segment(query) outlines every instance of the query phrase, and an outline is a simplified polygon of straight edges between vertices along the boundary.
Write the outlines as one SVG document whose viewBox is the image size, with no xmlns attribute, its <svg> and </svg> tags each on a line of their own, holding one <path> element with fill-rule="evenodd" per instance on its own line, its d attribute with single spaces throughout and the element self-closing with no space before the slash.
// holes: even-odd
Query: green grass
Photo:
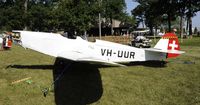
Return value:
<svg viewBox="0 0 200 105">
<path fill-rule="evenodd" d="M 183 43 L 180 44 L 183 46 L 200 46 L 200 37 L 194 37 L 191 39 L 183 39 Z"/>
<path fill-rule="evenodd" d="M 45 87 L 49 86 L 53 80 L 53 72 L 51 67 L 54 63 L 55 59 L 51 57 L 29 50 L 16 46 L 15 46 L 9 51 L 0 51 L 0 105 L 48 105 L 61 104 L 65 105 L 80 104 L 105 105 L 200 105 L 200 43 L 200 38 L 194 38 L 192 39 L 186 39 L 183 41 L 181 49 L 187 52 L 175 59 L 169 59 L 165 67 L 153 67 L 142 65 L 137 65 L 126 67 L 114 67 L 94 69 L 91 67 L 84 67 L 79 71 L 71 71 L 66 73 L 60 84 L 65 89 L 59 88 L 62 92 L 56 91 L 51 92 L 45 99 L 42 94 L 41 90 Z M 27 77 L 31 77 L 32 83 L 30 84 L 23 82 L 11 85 L 11 82 Z"/>
</svg>

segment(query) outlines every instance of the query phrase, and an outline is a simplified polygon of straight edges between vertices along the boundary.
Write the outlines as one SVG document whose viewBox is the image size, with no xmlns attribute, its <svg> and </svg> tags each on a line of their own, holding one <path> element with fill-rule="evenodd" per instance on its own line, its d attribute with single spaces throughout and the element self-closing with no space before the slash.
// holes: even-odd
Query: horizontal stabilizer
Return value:
<svg viewBox="0 0 200 105">
<path fill-rule="evenodd" d="M 186 53 L 184 51 L 174 50 L 165 50 L 154 48 L 149 48 L 144 50 L 148 51 L 157 52 L 164 53 L 168 53 L 177 54 L 181 54 Z"/>
<path fill-rule="evenodd" d="M 168 53 L 177 54 L 181 54 L 185 53 L 185 51 L 173 50 L 168 50 Z"/>
</svg>

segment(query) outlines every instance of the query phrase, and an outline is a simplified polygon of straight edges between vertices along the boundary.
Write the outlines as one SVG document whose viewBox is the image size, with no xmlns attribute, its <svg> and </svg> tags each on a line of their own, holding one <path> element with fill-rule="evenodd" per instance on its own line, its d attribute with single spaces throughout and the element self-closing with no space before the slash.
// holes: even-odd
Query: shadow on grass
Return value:
<svg viewBox="0 0 200 105">
<path fill-rule="evenodd" d="M 89 64 L 85 64 L 76 62 L 74 62 L 64 73 L 62 77 L 56 82 L 55 82 L 54 89 L 54 93 L 55 101 L 56 105 L 84 105 L 93 103 L 99 100 L 101 97 L 103 93 L 102 82 L 101 78 L 100 73 L 97 67 L 93 66 Z M 57 58 L 54 64 L 55 65 L 10 65 L 6 67 L 8 68 L 27 69 L 34 70 L 39 69 L 48 70 L 52 70 L 53 68 L 53 79 L 56 80 L 57 77 L 62 73 L 65 68 L 71 61 L 65 60 L 67 59 Z"/>
<path fill-rule="evenodd" d="M 164 61 L 145 61 L 143 62 L 135 62 L 125 63 L 122 65 L 129 66 L 139 66 L 154 67 L 159 68 L 166 67 L 168 62 Z M 56 62 L 58 62 L 57 60 L 55 63 L 54 65 L 10 65 L 5 68 L 9 68 L 24 69 L 39 69 L 48 70 L 52 70 L 58 67 L 58 65 L 56 65 Z M 83 67 L 87 66 L 91 69 L 92 68 L 107 68 L 112 67 L 114 66 L 107 65 L 91 64 L 92 65 L 85 63 L 78 63 L 82 65 L 78 65 L 81 66 L 85 66 Z M 70 62 L 65 59 L 62 59 L 62 61 L 68 62 Z M 62 58 L 58 58 L 56 60 L 60 59 Z M 60 68 L 61 70 L 65 68 Z M 76 64 L 78 64 L 77 62 Z"/>
<path fill-rule="evenodd" d="M 163 61 L 141 61 L 139 62 L 140 61 L 136 62 L 124 63 L 122 63 L 122 65 L 129 66 L 142 66 L 149 67 L 162 68 L 167 67 L 167 63 L 169 62 Z M 92 66 L 96 67 L 97 68 L 107 68 L 112 67 L 114 66 L 107 65 L 103 65 L 93 64 Z M 116 67 L 118 67 L 117 65 Z"/>
<path fill-rule="evenodd" d="M 55 83 L 54 87 L 54 91 L 55 103 L 58 105 L 84 105 L 93 103 L 99 100 L 101 97 L 103 93 L 102 82 L 100 74 L 98 68 L 103 67 L 111 67 L 109 66 L 102 66 L 92 65 L 84 63 L 73 62 L 70 66 L 65 72 L 63 76 Z M 11 65 L 6 67 L 8 68 L 27 69 L 45 69 L 43 70 L 53 69 L 53 75 L 54 81 L 61 73 L 62 75 L 63 71 L 68 64 L 72 62 L 62 58 L 57 58 L 54 64 L 55 65 Z M 125 65 L 128 66 L 137 66 L 139 65 L 153 67 L 165 67 L 167 62 L 161 61 L 150 61 L 148 62 L 135 62 L 127 64 Z"/>
<path fill-rule="evenodd" d="M 164 61 L 146 61 L 144 62 L 132 62 L 128 64 L 125 65 L 128 66 L 143 66 L 150 67 L 161 68 L 166 67 L 168 62 Z"/>
<path fill-rule="evenodd" d="M 10 65 L 5 68 L 10 68 L 23 69 L 37 69 L 50 70 L 54 69 L 54 65 Z"/>
<path fill-rule="evenodd" d="M 61 80 L 58 81 L 54 86 L 55 97 L 55 101 L 57 105 L 83 105 L 90 104 L 99 100 L 101 97 L 103 93 L 102 82 L 99 70 L 95 67 L 88 64 L 79 63 L 75 62 L 65 71 L 64 75 Z M 55 80 L 57 76 L 62 73 L 62 70 L 64 70 L 65 66 L 69 64 L 71 62 L 61 58 L 57 58 L 54 65 L 55 65 L 55 67 L 53 71 L 53 75 L 54 79 Z"/>
</svg>

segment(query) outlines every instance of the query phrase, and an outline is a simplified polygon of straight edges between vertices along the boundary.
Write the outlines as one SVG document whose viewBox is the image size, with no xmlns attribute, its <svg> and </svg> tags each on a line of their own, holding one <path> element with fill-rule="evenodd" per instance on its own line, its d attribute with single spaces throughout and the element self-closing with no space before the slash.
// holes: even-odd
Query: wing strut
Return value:
<svg viewBox="0 0 200 105">
<path fill-rule="evenodd" d="M 73 63 L 73 61 L 72 61 L 67 65 L 66 65 L 64 69 L 62 71 L 51 84 L 50 86 L 45 88 L 42 90 L 44 98 L 45 97 L 47 96 L 49 92 L 57 81 L 61 79 L 62 79 L 63 76 L 67 70 L 68 69 L 70 68 Z"/>
</svg>

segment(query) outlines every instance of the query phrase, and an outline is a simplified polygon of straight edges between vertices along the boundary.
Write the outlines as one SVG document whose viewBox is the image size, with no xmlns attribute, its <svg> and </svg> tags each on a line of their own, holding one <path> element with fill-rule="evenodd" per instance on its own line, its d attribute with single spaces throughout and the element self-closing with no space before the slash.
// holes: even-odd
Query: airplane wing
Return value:
<svg viewBox="0 0 200 105">
<path fill-rule="evenodd" d="M 97 58 L 88 52 L 91 52 L 86 49 L 82 48 L 82 51 L 80 47 L 84 45 L 84 43 L 88 43 L 84 40 L 80 38 L 74 39 L 70 39 L 63 37 L 59 34 L 48 33 L 40 32 L 21 31 L 20 31 L 12 31 L 20 33 L 21 39 L 21 45 L 26 48 L 28 48 L 41 53 L 51 56 L 55 57 L 59 57 L 74 61 L 78 62 L 82 62 L 99 64 L 117 66 L 125 66 L 123 65 L 109 61 L 106 61 L 100 58 Z"/>
<path fill-rule="evenodd" d="M 59 57 L 74 61 L 79 62 L 81 62 L 95 64 L 109 65 L 116 66 L 126 66 L 118 63 L 117 63 L 109 61 L 106 61 L 100 58 L 97 58 L 87 54 L 82 53 L 84 52 L 78 51 L 66 51 L 59 53 L 57 57 Z"/>
</svg>

